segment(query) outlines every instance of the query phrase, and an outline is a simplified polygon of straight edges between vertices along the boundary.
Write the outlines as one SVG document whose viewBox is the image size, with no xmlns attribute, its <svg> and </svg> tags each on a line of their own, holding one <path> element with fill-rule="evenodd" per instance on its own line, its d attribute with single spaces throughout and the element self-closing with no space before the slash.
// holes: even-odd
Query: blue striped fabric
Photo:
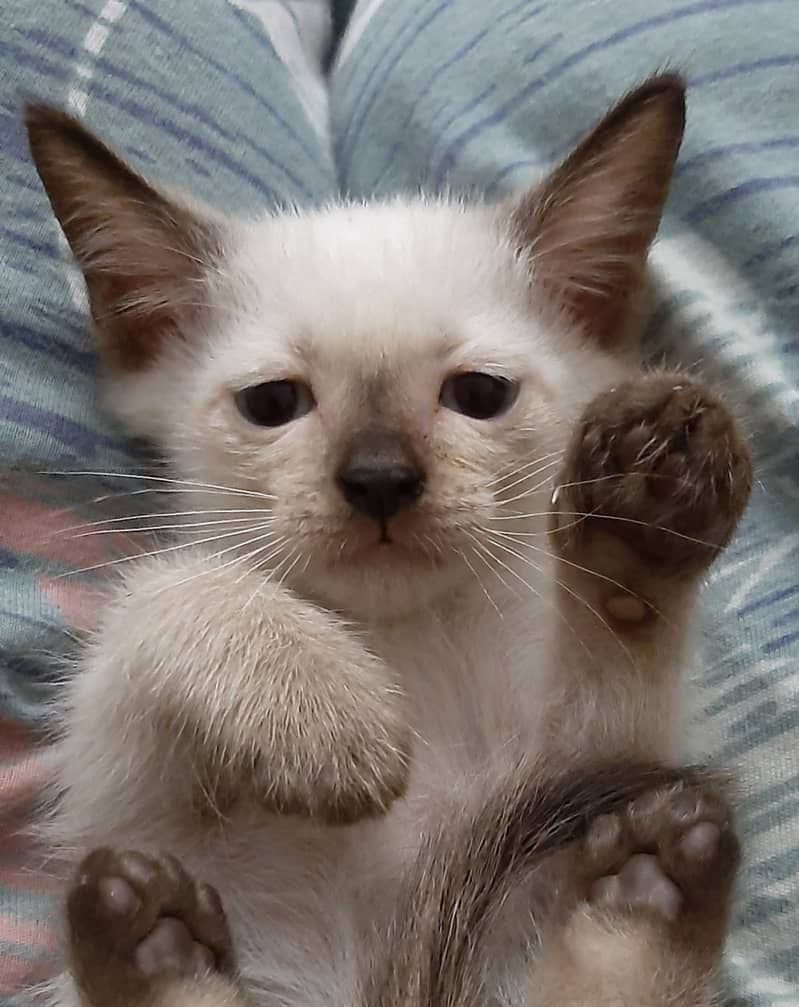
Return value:
<svg viewBox="0 0 799 1007">
<path fill-rule="evenodd" d="M 687 135 L 654 264 L 658 289 L 648 341 L 654 357 L 699 367 L 737 405 L 753 437 L 758 481 L 751 510 L 740 535 L 711 576 L 707 594 L 706 662 L 702 682 L 701 728 L 719 759 L 740 769 L 748 794 L 744 809 L 747 857 L 729 965 L 732 983 L 743 1004 L 799 1004 L 799 428 L 799 4 L 792 0 L 575 0 L 567 4 L 550 0 L 361 0 L 331 81 L 332 135 L 342 189 L 359 197 L 418 188 L 473 190 L 498 198 L 532 183 L 627 88 L 660 67 L 680 68 L 690 83 Z"/>
</svg>

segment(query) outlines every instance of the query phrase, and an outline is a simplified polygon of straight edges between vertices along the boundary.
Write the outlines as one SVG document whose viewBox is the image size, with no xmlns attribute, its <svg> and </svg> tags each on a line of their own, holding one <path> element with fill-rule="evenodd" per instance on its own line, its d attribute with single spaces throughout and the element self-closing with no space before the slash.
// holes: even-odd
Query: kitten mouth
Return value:
<svg viewBox="0 0 799 1007">
<path fill-rule="evenodd" d="M 380 536 L 378 540 L 378 545 L 390 545 L 392 542 L 388 532 L 388 523 L 384 516 L 379 521 L 380 531 Z"/>
</svg>

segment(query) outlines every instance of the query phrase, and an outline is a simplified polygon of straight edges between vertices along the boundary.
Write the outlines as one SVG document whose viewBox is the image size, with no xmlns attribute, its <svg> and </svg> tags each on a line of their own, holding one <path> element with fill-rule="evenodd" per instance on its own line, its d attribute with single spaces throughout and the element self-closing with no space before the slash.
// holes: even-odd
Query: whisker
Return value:
<svg viewBox="0 0 799 1007">
<path fill-rule="evenodd" d="M 550 470 L 548 475 L 535 487 L 524 491 L 517 496 L 510 499 L 504 499 L 500 498 L 503 504 L 509 503 L 525 495 L 534 493 L 553 479 L 553 475 L 552 470 L 554 466 L 560 463 L 559 459 L 534 470 L 522 476 L 507 486 L 502 486 L 498 493 L 504 494 L 509 492 L 521 484 L 540 475 L 548 470 Z"/>
<path fill-rule="evenodd" d="M 584 598 L 559 579 L 554 582 L 577 601 L 584 605 L 589 612 L 605 627 L 611 636 L 618 644 L 630 661 L 633 668 L 637 670 L 637 664 L 630 650 L 600 613 Z M 497 540 L 493 543 L 498 547 L 503 549 L 523 562 L 528 564 L 535 570 L 540 573 L 542 568 L 523 555 Z"/>
<path fill-rule="evenodd" d="M 467 556 L 466 551 L 456 547 L 456 552 L 463 560 L 465 564 L 476 580 L 482 592 L 492 607 L 501 619 L 505 618 L 487 588 Z"/>
<path fill-rule="evenodd" d="M 296 551 L 296 557 L 282 573 L 278 582 L 278 586 L 282 586 L 286 579 L 302 557 L 302 553 L 298 548 Z M 280 563 L 288 562 L 288 558 Z M 289 559 L 292 554 L 289 554 Z"/>
<path fill-rule="evenodd" d="M 262 592 L 264 588 L 271 579 L 274 569 L 265 577 L 252 593 L 243 607 L 245 611 L 249 606 Z M 286 541 L 281 546 L 270 553 L 260 562 L 269 563 L 288 547 L 290 542 Z M 240 583 L 238 582 L 251 571 L 245 571 L 236 583 Z M 255 553 L 262 551 L 264 547 L 255 551 Z M 281 579 L 279 586 L 283 583 Z M 298 560 L 300 554 L 298 552 Z"/>
<path fill-rule="evenodd" d="M 251 515 L 272 514 L 272 508 L 220 508 L 199 510 L 163 511 L 113 517 L 89 522 L 84 522 L 63 528 L 59 528 L 57 534 L 61 534 L 82 529 L 99 527 L 122 521 L 136 521 L 180 517 L 188 517 L 201 516 L 207 514 L 242 514 Z M 128 531 L 124 527 L 121 531 Z"/>
<path fill-rule="evenodd" d="M 250 546 L 265 539 L 270 539 L 263 545 L 246 553 L 237 555 L 216 567 L 214 572 L 218 573 L 222 570 L 227 570 L 241 563 L 247 563 L 255 557 L 269 549 L 275 550 L 264 558 L 262 562 L 267 563 L 285 548 L 283 544 L 287 537 L 283 536 L 276 540 L 268 533 L 249 540 L 241 545 L 229 546 L 210 557 L 211 560 L 217 560 L 229 553 L 236 552 L 245 546 Z M 170 586 L 179 587 L 207 574 L 206 570 L 202 570 Z M 244 576 L 248 573 L 252 573 L 252 570 L 246 570 Z"/>
<path fill-rule="evenodd" d="M 544 548 L 520 539 L 511 533 L 489 529 L 482 526 L 481 530 L 492 536 L 500 536 L 504 540 L 511 541 L 520 548 L 528 548 L 563 563 L 580 571 L 602 580 L 616 587 L 626 594 L 633 594 L 625 586 L 612 578 L 568 560 L 558 554 Z"/>
<path fill-rule="evenodd" d="M 158 525 L 153 525 L 141 527 L 137 526 L 122 529 L 112 528 L 96 529 L 70 536 L 73 539 L 104 535 L 117 535 L 121 536 L 139 533 L 205 528 L 223 525 L 244 524 L 252 523 L 252 517 L 233 518 L 202 522 L 183 522 L 174 524 Z M 247 530 L 245 526 L 243 531 Z"/>
<path fill-rule="evenodd" d="M 129 556 L 125 556 L 68 572 L 61 575 L 57 579 L 78 575 L 136 560 L 155 557 L 191 547 L 206 544 L 235 536 L 239 536 L 246 533 L 254 528 L 224 532 L 220 534 L 197 540 L 192 540 L 163 548 L 142 553 L 137 553 Z"/>
<path fill-rule="evenodd" d="M 468 531 L 466 532 L 475 544 L 477 550 L 476 555 L 482 560 L 489 570 L 514 597 L 519 598 L 518 592 L 512 588 L 500 573 L 488 563 L 486 556 L 512 574 L 515 572 L 511 570 L 482 543 L 477 536 Z"/>
<path fill-rule="evenodd" d="M 494 554 L 489 552 L 493 560 L 514 576 L 521 584 L 551 611 L 570 633 L 576 642 L 582 649 L 593 664 L 598 664 L 598 658 L 587 644 L 556 603 L 537 590 L 524 578 L 520 574 Z M 528 560 L 527 563 L 537 572 L 542 572 L 542 568 Z M 496 541 L 494 545 L 499 548 L 504 548 L 506 552 L 513 552 Z M 524 561 L 524 557 L 519 558 Z"/>
<path fill-rule="evenodd" d="M 598 658 L 580 635 L 577 629 L 571 625 L 564 613 L 560 611 L 557 603 L 548 599 L 508 565 L 503 563 L 505 568 L 520 580 L 534 596 L 544 603 L 568 629 L 579 645 L 594 664 L 598 664 Z M 536 572 L 540 573 L 544 569 L 502 543 L 494 540 L 493 545 L 512 555 L 533 568 Z M 583 600 L 559 581 L 555 582 L 578 600 Z M 612 629 L 595 613 L 613 635 Z M 588 604 L 589 610 L 594 611 Z"/>
<path fill-rule="evenodd" d="M 715 544 L 677 531 L 666 527 L 641 520 L 614 515 L 586 512 L 553 510 L 547 511 L 492 516 L 490 520 L 497 521 L 521 520 L 546 517 L 563 516 L 570 516 L 584 519 L 614 521 L 653 529 L 706 548 L 717 548 Z M 517 532 L 527 535 L 532 533 Z"/>
<path fill-rule="evenodd" d="M 289 545 L 289 535 L 283 535 L 274 540 L 274 538 L 246 555 L 246 560 L 250 561 L 268 549 L 273 549 L 276 551 L 271 552 L 266 556 L 261 558 L 253 568 L 245 569 L 241 575 L 235 583 L 239 583 L 255 570 L 260 570 L 261 564 L 269 563 L 273 559 Z M 259 538 L 253 541 L 260 541 Z"/>
<path fill-rule="evenodd" d="M 233 556 L 234 558 L 214 568 L 216 572 L 227 569 L 239 563 L 245 562 L 252 556 L 265 549 L 270 548 L 276 545 L 275 541 L 271 540 L 263 546 L 246 554 Z M 267 538 L 275 538 L 271 532 L 266 532 L 265 534 L 258 536 L 243 543 L 227 547 L 206 558 L 212 561 L 218 559 L 227 554 Z M 165 589 L 172 589 L 184 586 L 201 577 L 207 575 L 207 571 L 203 569 L 174 584 L 168 584 Z M 277 542 L 282 541 L 278 538 Z"/>
<path fill-rule="evenodd" d="M 490 487 L 496 483 L 519 474 L 526 469 L 546 463 L 553 466 L 561 459 L 564 453 L 561 449 L 530 460 L 516 468 L 513 467 L 514 463 L 510 463 L 496 475 L 493 479 L 488 482 L 487 486 Z"/>
<path fill-rule="evenodd" d="M 62 476 L 82 476 L 113 479 L 136 479 L 180 486 L 196 487 L 208 490 L 220 491 L 234 495 L 241 495 L 271 500 L 276 499 L 274 495 L 252 490 L 230 487 L 207 483 L 195 480 L 186 480 L 169 477 L 161 477 L 148 474 L 109 472 L 86 470 L 77 471 L 67 470 L 44 470 L 37 473 L 41 475 Z"/>
<path fill-rule="evenodd" d="M 626 478 L 627 473 L 621 473 L 612 473 L 607 475 L 584 480 L 559 483 L 556 488 L 557 491 L 565 489 L 591 485 L 602 482 Z"/>
<path fill-rule="evenodd" d="M 517 494 L 516 496 L 505 499 L 501 497 L 496 498 L 498 505 L 505 507 L 510 504 L 522 499 L 528 499 L 532 497 L 551 481 L 552 476 L 550 475 L 532 487 L 528 487 Z"/>
<path fill-rule="evenodd" d="M 482 530 L 493 536 L 499 535 L 503 538 L 511 541 L 520 548 L 527 548 L 535 551 L 557 562 L 561 563 L 587 575 L 603 581 L 615 587 L 624 594 L 635 598 L 643 603 L 669 627 L 674 628 L 673 622 L 659 609 L 652 605 L 650 601 L 617 580 L 599 572 L 570 560 L 552 551 L 517 538 L 510 533 L 483 528 Z"/>
</svg>

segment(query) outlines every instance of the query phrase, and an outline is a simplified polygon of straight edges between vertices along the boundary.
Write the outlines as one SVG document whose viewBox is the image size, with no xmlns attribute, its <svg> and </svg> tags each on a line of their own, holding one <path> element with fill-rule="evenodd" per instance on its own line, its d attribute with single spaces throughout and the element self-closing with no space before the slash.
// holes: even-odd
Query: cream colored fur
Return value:
<svg viewBox="0 0 799 1007">
<path fill-rule="evenodd" d="M 221 307 L 227 325 L 198 347 L 176 352 L 154 373 L 129 381 L 111 400 L 136 428 L 158 435 L 170 449 L 181 478 L 272 494 L 270 533 L 288 536 L 301 557 L 293 572 L 268 582 L 264 570 L 233 560 L 250 546 L 214 560 L 237 536 L 136 563 L 109 606 L 81 673 L 73 682 L 69 726 L 58 760 L 68 797 L 55 823 L 74 860 L 95 845 L 178 852 L 189 868 L 225 894 L 243 970 L 258 1003 L 351 1004 L 359 977 L 359 946 L 372 921 L 387 913 L 398 876 L 414 853 L 420 819 L 441 811 L 461 788 L 478 786 L 523 756 L 574 757 L 594 752 L 675 756 L 679 750 L 678 682 L 687 672 L 687 640 L 681 603 L 670 595 L 656 600 L 674 614 L 680 630 L 657 626 L 653 641 L 622 640 L 579 602 L 558 596 L 546 532 L 554 466 L 504 495 L 522 495 L 523 511 L 545 515 L 513 522 L 515 531 L 540 532 L 520 559 L 492 544 L 480 530 L 517 511 L 520 501 L 502 506 L 502 491 L 534 459 L 562 451 L 577 416 L 597 392 L 634 371 L 624 360 L 592 348 L 560 318 L 544 322 L 526 298 L 526 280 L 481 213 L 454 204 L 364 206 L 284 219 L 245 229 L 230 270 L 236 296 Z M 363 392 L 374 380 L 385 380 L 381 406 L 414 433 L 439 466 L 419 528 L 434 537 L 445 561 L 423 552 L 382 556 L 370 528 L 355 530 L 342 502 L 327 491 L 336 444 L 371 417 Z M 297 734 L 321 767 L 335 756 L 334 746 L 350 736 L 349 753 L 381 751 L 390 781 L 401 775 L 406 709 L 413 740 L 408 793 L 382 817 L 342 829 L 268 814 L 259 803 L 292 760 Z M 263 375 L 305 374 L 319 391 L 319 409 L 299 430 L 252 429 L 236 416 L 225 390 Z M 456 367 L 485 368 L 524 376 L 520 400 L 509 419 L 476 430 L 472 422 L 436 407 L 436 386 Z M 223 807 L 218 819 L 196 816 L 198 792 L 215 765 L 247 794 L 239 806 Z M 311 677 L 321 698 L 317 711 L 296 710 L 297 717 L 271 694 L 275 682 Z M 191 492 L 186 510 L 250 506 L 250 497 Z M 330 275 L 332 244 L 347 270 Z M 348 537 L 357 565 L 335 546 Z M 595 592 L 591 578 L 583 578 L 582 591 Z M 289 302 L 283 318 L 272 305 Z"/>
<path fill-rule="evenodd" d="M 554 558 L 549 533 L 553 479 L 577 419 L 594 395 L 638 371 L 633 345 L 601 346 L 588 337 L 561 296 L 535 290 L 553 262 L 520 254 L 506 208 L 467 207 L 454 200 L 398 200 L 378 205 L 347 205 L 223 226 L 207 277 L 191 288 L 200 312 L 158 350 L 157 363 L 111 375 L 108 403 L 133 431 L 151 436 L 163 447 L 179 480 L 175 509 L 195 513 L 194 543 L 133 564 L 112 597 L 68 696 L 65 735 L 56 759 L 64 799 L 50 826 L 50 838 L 71 865 L 95 845 L 171 852 L 224 895 L 247 991 L 257 1006 L 349 1007 L 357 1001 L 371 930 L 390 913 L 401 873 L 414 858 L 422 825 L 456 808 L 459 794 L 485 787 L 524 757 L 554 765 L 600 755 L 676 757 L 682 748 L 681 689 L 691 672 L 689 618 L 698 583 L 656 577 L 619 544 L 607 539 L 608 573 L 642 592 L 660 613 L 647 629 L 629 635 L 610 627 L 605 606 L 613 586 Z M 424 497 L 393 525 L 393 546 L 379 546 L 374 525 L 354 515 L 333 484 L 341 453 L 353 434 L 380 423 L 410 439 L 428 474 Z M 485 371 L 519 381 L 519 399 L 505 415 L 483 424 L 440 406 L 438 389 L 453 371 Z M 248 424 L 237 411 L 230 391 L 275 379 L 300 379 L 312 387 L 317 407 L 297 422 L 271 430 Z M 606 293 L 621 259 L 587 255 L 583 247 L 574 289 Z M 583 225 L 600 244 L 620 195 L 608 190 Z M 70 232 L 79 259 L 83 251 L 96 310 L 113 248 L 99 264 Z M 387 812 L 346 826 L 329 825 L 312 815 L 354 817 L 366 807 Z M 555 234 L 585 237 L 577 218 Z M 300 815 L 275 815 L 274 807 L 302 810 Z M 146 319 L 147 299 L 133 305 Z M 564 254 L 560 236 L 550 254 Z"/>
</svg>

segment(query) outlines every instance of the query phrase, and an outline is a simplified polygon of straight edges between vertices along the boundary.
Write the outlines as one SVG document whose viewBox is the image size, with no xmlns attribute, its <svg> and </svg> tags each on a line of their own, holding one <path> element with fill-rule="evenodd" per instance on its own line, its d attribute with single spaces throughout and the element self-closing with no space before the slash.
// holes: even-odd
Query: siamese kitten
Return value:
<svg viewBox="0 0 799 1007">
<path fill-rule="evenodd" d="M 67 863 L 85 860 L 69 902 L 71 971 L 55 993 L 60 1004 L 225 1003 L 244 999 L 255 1005 L 452 1004 L 706 1004 L 722 942 L 735 857 L 726 804 L 712 783 L 630 765 L 669 762 L 681 754 L 680 692 L 691 660 L 689 626 L 703 572 L 732 534 L 750 493 L 749 457 L 728 411 L 694 376 L 642 371 L 638 358 L 640 299 L 647 255 L 661 216 L 684 125 L 684 88 L 678 77 L 661 75 L 626 96 L 540 186 L 501 206 L 406 198 L 231 221 L 154 189 L 76 121 L 40 105 L 27 112 L 31 149 L 50 201 L 85 276 L 112 407 L 134 433 L 154 439 L 169 459 L 184 523 L 178 544 L 129 565 L 72 684 L 58 766 L 63 796 L 50 831 Z M 239 970 L 234 984 L 226 927 L 212 888 L 194 888 L 189 872 L 223 895 Z"/>
</svg>

